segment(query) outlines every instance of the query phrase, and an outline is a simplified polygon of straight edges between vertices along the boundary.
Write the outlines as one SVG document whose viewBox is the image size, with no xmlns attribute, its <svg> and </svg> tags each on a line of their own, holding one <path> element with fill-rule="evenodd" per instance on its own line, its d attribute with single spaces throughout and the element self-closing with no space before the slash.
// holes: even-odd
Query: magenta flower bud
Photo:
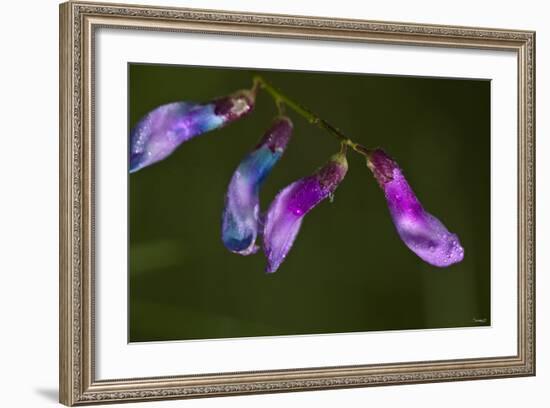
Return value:
<svg viewBox="0 0 550 408">
<path fill-rule="evenodd" d="M 225 246 L 231 251 L 243 255 L 248 255 L 256 252 L 258 248 L 255 244 L 260 224 L 259 193 L 262 184 L 282 155 L 292 134 L 293 126 L 291 120 L 286 117 L 277 117 L 254 150 L 245 157 L 234 173 L 228 188 L 222 220 L 222 240 Z"/>
<path fill-rule="evenodd" d="M 254 107 L 255 97 L 254 93 L 248 90 L 241 90 L 229 96 L 220 98 L 204 104 L 198 104 L 190 102 L 175 102 L 159 106 L 143 117 L 131 131 L 130 140 L 130 164 L 129 169 L 131 173 L 162 160 L 171 154 L 178 146 L 194 137 L 204 133 L 224 126 L 250 113 Z"/>
<path fill-rule="evenodd" d="M 414 193 L 396 162 L 392 159 L 381 149 L 376 149 L 368 153 L 368 165 L 385 194 L 390 214 L 399 235 L 406 246 L 427 263 L 439 267 L 446 267 L 462 261 L 464 254 L 464 250 L 459 241 L 458 236 L 448 231 L 446 227 L 436 218 L 424 209 Z"/>
<path fill-rule="evenodd" d="M 346 174 L 348 166 L 345 154 L 337 153 L 327 163 L 312 175 L 296 181 L 285 188 L 276 196 L 267 212 L 264 229 L 264 249 L 268 262 L 266 272 L 271 273 L 276 271 L 284 260 L 292 246 L 300 229 L 303 218 L 307 213 L 322 201 L 332 195 Z"/>
</svg>

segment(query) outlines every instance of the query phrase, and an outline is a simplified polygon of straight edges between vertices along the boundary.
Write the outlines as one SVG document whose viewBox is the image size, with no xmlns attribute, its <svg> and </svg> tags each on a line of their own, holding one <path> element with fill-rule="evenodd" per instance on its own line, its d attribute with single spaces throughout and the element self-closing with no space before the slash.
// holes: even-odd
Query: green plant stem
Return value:
<svg viewBox="0 0 550 408">
<path fill-rule="evenodd" d="M 253 90 L 255 91 L 259 88 L 265 90 L 274 100 L 280 113 L 283 111 L 283 105 L 288 107 L 298 114 L 306 119 L 310 123 L 326 131 L 334 136 L 340 141 L 342 145 L 350 146 L 353 150 L 369 159 L 369 155 L 373 150 L 356 143 L 345 135 L 337 128 L 316 114 L 295 101 L 273 86 L 262 77 L 257 74 L 254 78 Z"/>
</svg>

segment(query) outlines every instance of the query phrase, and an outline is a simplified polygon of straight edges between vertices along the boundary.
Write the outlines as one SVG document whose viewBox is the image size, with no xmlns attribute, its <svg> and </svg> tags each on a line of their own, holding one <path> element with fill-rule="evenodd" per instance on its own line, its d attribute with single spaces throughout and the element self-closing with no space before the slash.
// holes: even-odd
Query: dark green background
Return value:
<svg viewBox="0 0 550 408">
<path fill-rule="evenodd" d="M 295 72 L 261 71 L 262 75 L 280 89 L 343 130 L 351 138 L 369 147 L 381 146 L 397 160 L 425 208 L 459 236 L 466 252 L 463 262 L 442 270 L 424 263 L 401 242 L 390 219 L 384 196 L 365 164 L 365 160 L 351 151 L 348 155 L 350 168 L 332 203 L 324 202 L 306 216 L 302 229 L 285 262 L 275 274 L 266 276 L 264 253 L 244 257 L 227 252 L 220 239 L 220 225 L 225 193 L 234 169 L 267 129 L 276 111 L 270 96 L 260 92 L 254 114 L 225 128 L 198 137 L 185 144 L 167 159 L 129 176 L 129 277 L 130 341 L 172 340 L 475 326 L 490 324 L 490 81 Z M 248 70 L 129 64 L 129 123 L 130 129 L 146 113 L 159 105 L 178 100 L 205 101 L 251 86 L 253 72 Z M 311 173 L 340 147 L 332 137 L 290 111 L 296 130 L 286 152 L 265 183 L 261 193 L 262 210 L 266 209 L 276 193 L 291 182 Z"/>
</svg>

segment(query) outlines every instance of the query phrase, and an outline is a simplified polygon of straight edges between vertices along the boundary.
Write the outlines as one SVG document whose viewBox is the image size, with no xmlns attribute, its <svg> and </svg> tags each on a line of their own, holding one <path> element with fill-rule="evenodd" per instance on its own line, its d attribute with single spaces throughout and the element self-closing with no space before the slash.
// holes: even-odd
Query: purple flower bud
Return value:
<svg viewBox="0 0 550 408">
<path fill-rule="evenodd" d="M 217 99 L 205 104 L 199 104 L 188 102 L 176 102 L 163 105 L 156 108 L 143 117 L 131 131 L 130 140 L 130 174 L 143 168 L 166 158 L 181 144 L 200 134 L 219 128 L 250 113 L 254 107 L 255 97 L 254 93 L 248 90 L 241 90 L 229 96 Z"/>
<path fill-rule="evenodd" d="M 264 251 L 268 260 L 266 271 L 271 273 L 277 270 L 291 248 L 300 229 L 303 218 L 308 212 L 326 198 L 332 195 L 346 174 L 348 166 L 345 154 L 337 153 L 327 163 L 312 175 L 301 179 L 291 184 L 279 192 L 271 204 L 266 216 L 264 231 Z"/>
<path fill-rule="evenodd" d="M 248 255 L 256 252 L 258 248 L 255 244 L 260 223 L 259 216 L 259 192 L 262 184 L 282 155 L 291 136 L 293 128 L 291 120 L 286 117 L 278 117 L 273 123 L 254 150 L 245 157 L 234 173 L 228 188 L 222 220 L 222 240 L 225 246 L 231 251 L 243 255 Z"/>
<path fill-rule="evenodd" d="M 399 235 L 408 248 L 426 262 L 437 267 L 446 267 L 463 260 L 464 250 L 455 234 L 449 232 L 445 226 L 436 218 L 424 210 L 396 162 L 392 159 L 380 148 L 369 152 L 368 157 L 368 165 L 385 194 L 392 219 Z"/>
</svg>

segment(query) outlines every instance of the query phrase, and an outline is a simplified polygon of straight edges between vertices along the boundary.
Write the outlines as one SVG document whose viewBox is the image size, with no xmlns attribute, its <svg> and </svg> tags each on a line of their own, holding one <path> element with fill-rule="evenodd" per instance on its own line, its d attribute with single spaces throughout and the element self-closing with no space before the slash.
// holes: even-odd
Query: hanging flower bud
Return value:
<svg viewBox="0 0 550 408">
<path fill-rule="evenodd" d="M 220 98 L 205 104 L 199 104 L 188 102 L 176 102 L 163 105 L 156 108 L 143 117 L 131 131 L 130 140 L 130 174 L 167 157 L 181 144 L 200 134 L 219 128 L 240 118 L 251 112 L 254 106 L 255 94 L 248 90 L 241 90 L 229 96 Z"/>
<path fill-rule="evenodd" d="M 278 193 L 267 212 L 264 230 L 264 250 L 268 260 L 266 271 L 271 273 L 277 270 L 291 248 L 300 229 L 303 218 L 308 212 L 322 201 L 332 195 L 346 174 L 348 167 L 345 153 L 337 153 L 325 165 L 312 175 L 301 179 L 291 184 Z"/>
<path fill-rule="evenodd" d="M 392 159 L 381 149 L 376 149 L 368 153 L 368 165 L 385 194 L 392 219 L 399 235 L 408 248 L 426 262 L 437 267 L 446 267 L 463 260 L 464 250 L 455 234 L 449 232 L 445 226 L 436 218 L 424 210 L 396 162 Z"/>
<path fill-rule="evenodd" d="M 291 120 L 286 117 L 277 117 L 254 150 L 245 157 L 236 170 L 229 184 L 222 221 L 222 240 L 225 246 L 231 251 L 243 255 L 248 255 L 256 252 L 258 248 L 255 244 L 260 224 L 259 216 L 259 193 L 261 185 L 283 153 L 291 136 L 293 127 Z"/>
</svg>

